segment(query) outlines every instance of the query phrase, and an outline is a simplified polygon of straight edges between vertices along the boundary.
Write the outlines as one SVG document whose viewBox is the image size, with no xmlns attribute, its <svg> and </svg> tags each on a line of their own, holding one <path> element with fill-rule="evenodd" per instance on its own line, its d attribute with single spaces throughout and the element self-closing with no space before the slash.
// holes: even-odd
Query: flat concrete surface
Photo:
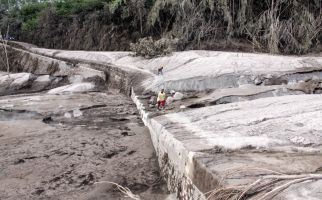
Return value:
<svg viewBox="0 0 322 200">
<path fill-rule="evenodd" d="M 317 173 L 322 166 L 322 130 L 321 126 L 322 112 L 322 95 L 298 95 L 294 96 L 274 97 L 244 102 L 233 103 L 196 109 L 184 112 L 169 114 L 152 119 L 160 124 L 167 133 L 168 138 L 172 137 L 183 145 L 185 149 L 193 154 L 194 167 L 189 167 L 189 174 L 194 183 L 201 191 L 206 192 L 222 185 L 244 186 L 253 182 L 262 176 L 274 174 L 273 171 L 283 174 L 304 174 Z M 281 195 L 281 199 L 295 199 L 304 199 L 311 195 L 322 199 L 322 190 L 317 188 L 321 185 L 320 181 L 314 183 L 310 183 L 311 187 L 305 188 L 308 196 L 301 196 L 294 187 L 290 194 Z"/>
<path fill-rule="evenodd" d="M 164 76 L 152 76 L 143 84 L 146 88 L 155 91 L 163 87 L 169 90 L 173 89 L 182 91 L 195 90 L 202 91 L 208 89 L 216 89 L 234 87 L 245 84 L 256 84 L 267 79 L 274 79 L 265 84 L 280 85 L 278 78 L 283 75 L 312 72 L 322 70 L 322 57 L 306 56 L 299 57 L 291 56 L 283 56 L 264 54 L 227 52 L 211 51 L 193 51 L 175 52 L 171 55 L 163 57 L 151 59 L 146 59 L 139 57 L 134 57 L 131 52 L 104 52 L 54 50 L 50 49 L 38 48 L 22 43 L 18 43 L 33 52 L 57 58 L 83 61 L 90 62 L 95 62 L 112 64 L 126 71 L 135 71 L 152 75 L 157 73 L 157 69 L 163 66 Z M 313 74 L 309 75 L 312 76 L 322 77 L 320 74 Z M 286 81 L 293 81 L 294 77 L 293 77 Z"/>
<path fill-rule="evenodd" d="M 297 147 L 307 149 L 315 149 L 319 150 L 322 143 L 322 129 L 320 125 L 320 120 L 322 116 L 322 95 L 297 95 L 295 96 L 288 96 L 258 99 L 253 101 L 241 102 L 196 109 L 190 111 L 170 114 L 161 117 L 156 119 L 162 121 L 166 118 L 167 122 L 164 127 L 176 128 L 169 124 L 178 124 L 189 137 L 188 141 L 192 138 L 197 138 L 194 142 L 198 142 L 202 146 L 196 145 L 192 147 L 186 146 L 193 151 L 203 150 L 207 147 L 221 146 L 227 149 L 238 149 L 249 146 L 256 148 L 264 148 L 268 150 L 284 149 L 289 149 Z"/>
<path fill-rule="evenodd" d="M 304 92 L 299 90 L 292 90 L 288 88 L 288 86 L 283 85 L 261 86 L 249 85 L 245 85 L 238 88 L 229 88 L 219 89 L 205 95 L 200 95 L 200 97 L 195 99 L 191 105 L 200 103 L 208 105 L 216 105 L 220 104 L 237 102 L 242 101 L 252 100 L 261 98 L 281 96 L 291 95 L 295 95 L 304 94 Z"/>
</svg>

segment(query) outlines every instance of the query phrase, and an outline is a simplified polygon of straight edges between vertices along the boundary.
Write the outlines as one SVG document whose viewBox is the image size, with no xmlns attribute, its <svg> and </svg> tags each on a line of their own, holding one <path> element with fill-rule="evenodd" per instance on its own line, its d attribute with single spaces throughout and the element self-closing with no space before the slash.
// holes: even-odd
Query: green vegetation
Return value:
<svg viewBox="0 0 322 200">
<path fill-rule="evenodd" d="M 162 38 L 170 40 L 176 39 L 177 50 L 198 49 L 221 49 L 251 51 L 257 51 L 287 54 L 301 54 L 321 50 L 322 32 L 322 0 L 268 0 L 264 1 L 244 0 L 10 0 L 10 6 L 7 5 L 7 0 L 0 0 L 0 29 L 3 34 L 10 23 L 10 35 L 19 40 L 34 43 L 41 46 L 53 48 L 97 50 L 130 50 L 130 43 L 137 43 L 140 38 L 152 37 L 156 41 Z"/>
<path fill-rule="evenodd" d="M 8 13 L 7 17 L 18 20 L 21 24 L 21 28 L 23 32 L 30 31 L 34 31 L 38 23 L 38 20 L 41 16 L 46 14 L 45 12 L 49 9 L 54 10 L 57 15 L 62 17 L 66 17 L 79 14 L 83 12 L 88 13 L 97 10 L 103 9 L 106 2 L 99 0 L 70 0 L 60 1 L 56 0 L 56 1 L 45 0 L 39 1 L 35 0 L 23 1 L 22 0 L 18 1 L 11 1 L 9 8 L 8 5 L 7 0 L 1 0 L 3 4 L 3 11 L 10 9 Z M 4 13 L 2 17 L 5 18 Z"/>
<path fill-rule="evenodd" d="M 23 6 L 22 7 L 19 11 L 20 17 L 21 15 L 22 25 L 22 31 L 31 31 L 35 30 L 36 26 L 38 22 L 38 17 L 42 10 L 46 9 L 49 5 L 46 3 L 30 3 L 32 4 L 27 4 Z"/>
<path fill-rule="evenodd" d="M 105 1 L 97 0 L 68 0 L 64 1 L 59 1 L 55 3 L 54 4 L 53 6 L 56 11 L 58 15 L 65 16 L 73 15 L 78 14 L 84 12 L 91 12 L 97 10 L 101 10 L 105 7 L 104 6 Z"/>
</svg>

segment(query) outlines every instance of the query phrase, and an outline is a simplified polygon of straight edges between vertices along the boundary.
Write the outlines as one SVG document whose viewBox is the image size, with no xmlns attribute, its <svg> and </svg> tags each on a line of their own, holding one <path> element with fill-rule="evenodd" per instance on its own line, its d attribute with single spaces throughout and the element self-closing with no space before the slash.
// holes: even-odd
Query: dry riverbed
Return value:
<svg viewBox="0 0 322 200">
<path fill-rule="evenodd" d="M 133 192 L 148 200 L 158 200 L 165 199 L 167 195 L 166 187 L 160 177 L 157 161 L 147 128 L 143 124 L 134 105 L 129 97 L 113 92 L 90 92 L 92 93 L 55 95 L 43 93 L 26 94 L 0 97 L 0 199 L 86 199 L 90 200 L 99 199 L 106 199 L 110 200 L 127 199 L 111 183 L 95 183 L 103 181 L 112 181 L 128 188 Z"/>
</svg>

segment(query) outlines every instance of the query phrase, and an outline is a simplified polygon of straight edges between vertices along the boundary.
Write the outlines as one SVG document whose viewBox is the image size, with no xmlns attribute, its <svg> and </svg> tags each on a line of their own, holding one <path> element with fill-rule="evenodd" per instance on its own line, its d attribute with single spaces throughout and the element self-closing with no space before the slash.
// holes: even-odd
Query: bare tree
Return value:
<svg viewBox="0 0 322 200">
<path fill-rule="evenodd" d="M 7 38 L 3 38 L 2 35 L 1 31 L 0 33 L 0 38 L 2 46 L 3 46 L 4 52 L 5 55 L 4 55 L 6 62 L 7 73 L 9 77 L 10 72 L 10 68 L 8 54 L 7 48 L 8 44 L 9 34 L 10 26 L 9 19 L 8 21 L 7 28 L 5 36 Z M 8 1 L 8 13 L 10 10 L 10 4 L 9 0 Z"/>
</svg>

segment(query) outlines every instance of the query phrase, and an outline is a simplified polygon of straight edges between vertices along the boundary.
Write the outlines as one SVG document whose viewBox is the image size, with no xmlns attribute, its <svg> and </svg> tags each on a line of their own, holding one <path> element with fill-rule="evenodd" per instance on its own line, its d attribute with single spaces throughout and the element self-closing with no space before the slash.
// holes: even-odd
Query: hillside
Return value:
<svg viewBox="0 0 322 200">
<path fill-rule="evenodd" d="M 173 41 L 175 50 L 189 50 L 194 49 L 217 50 L 250 51 L 255 51 L 286 54 L 302 54 L 319 51 L 321 47 L 322 36 L 321 25 L 321 0 L 273 0 L 265 1 L 243 0 L 113 0 L 49 0 L 35 1 L 31 0 L 21 1 L 11 1 L 8 8 L 7 1 L 2 0 L 0 10 L 0 22 L 1 32 L 4 36 L 9 25 L 9 36 L 21 41 L 32 43 L 42 47 L 61 49 L 96 50 L 130 50 L 130 42 L 136 42 L 141 38 L 151 36 L 156 40 L 167 38 Z"/>
</svg>

